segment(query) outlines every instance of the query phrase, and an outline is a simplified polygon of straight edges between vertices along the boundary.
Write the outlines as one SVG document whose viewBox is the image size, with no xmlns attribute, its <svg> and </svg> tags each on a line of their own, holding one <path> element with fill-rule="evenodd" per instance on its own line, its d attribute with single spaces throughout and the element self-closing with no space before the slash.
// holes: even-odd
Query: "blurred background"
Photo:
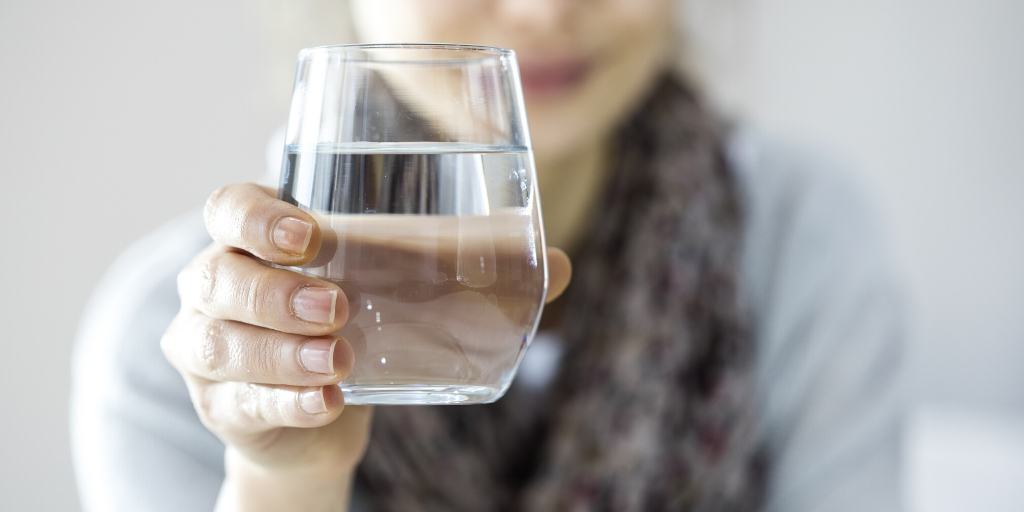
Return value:
<svg viewBox="0 0 1024 512">
<path fill-rule="evenodd" d="M 687 22 L 710 89 L 720 108 L 770 133 L 833 152 L 858 169 L 883 218 L 912 302 L 913 328 L 908 347 L 912 403 L 906 422 L 906 498 L 912 512 L 1024 510 L 1024 326 L 1024 1 L 1015 0 L 862 0 L 854 3 L 801 0 L 690 0 Z M 69 457 L 67 415 L 71 348 L 78 317 L 89 294 L 116 255 L 136 239 L 175 216 L 199 208 L 211 190 L 224 183 L 257 180 L 264 174 L 266 139 L 285 120 L 294 54 L 299 47 L 339 41 L 324 25 L 344 15 L 330 5 L 288 10 L 271 0 L 149 2 L 44 0 L 4 0 L 0 6 L 0 201 L 3 248 L 0 259 L 0 510 L 78 510 Z M 311 27 L 302 40 L 280 41 L 268 28 L 285 23 Z"/>
</svg>

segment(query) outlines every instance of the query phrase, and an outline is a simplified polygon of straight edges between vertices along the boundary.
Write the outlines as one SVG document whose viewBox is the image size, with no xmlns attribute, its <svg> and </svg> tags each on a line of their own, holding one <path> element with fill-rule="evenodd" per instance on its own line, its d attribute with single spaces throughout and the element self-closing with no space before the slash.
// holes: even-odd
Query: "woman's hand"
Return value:
<svg viewBox="0 0 1024 512">
<path fill-rule="evenodd" d="M 336 384 L 347 376 L 353 364 L 353 351 L 345 340 L 331 334 L 342 327 L 348 315 L 348 302 L 337 285 L 265 265 L 256 258 L 283 265 L 298 265 L 313 259 L 319 248 L 321 235 L 313 219 L 302 210 L 272 197 L 270 191 L 251 184 L 226 186 L 210 196 L 205 209 L 206 225 L 215 242 L 198 256 L 177 276 L 182 307 L 160 343 L 166 356 L 184 378 L 202 423 L 227 444 L 226 464 L 227 476 L 218 505 L 218 510 L 276 510 L 275 502 L 297 510 L 337 509 L 339 503 L 346 503 L 352 472 L 365 450 L 371 411 L 365 407 L 350 407 L 342 415 L 343 398 Z"/>
<path fill-rule="evenodd" d="M 206 226 L 215 241 L 177 276 L 182 307 L 160 343 L 166 356 L 184 378 L 201 421 L 227 445 L 225 479 L 217 510 L 339 510 L 347 506 L 352 476 L 367 444 L 371 412 L 370 407 L 345 407 L 337 383 L 347 376 L 353 365 L 353 352 L 347 341 L 334 335 L 348 318 L 348 301 L 335 284 L 268 266 L 256 258 L 282 265 L 299 265 L 313 260 L 319 249 L 322 236 L 313 218 L 297 207 L 273 198 L 273 191 L 251 184 L 226 186 L 211 195 L 205 209 Z M 571 271 L 567 255 L 558 249 L 549 249 L 549 301 L 559 296 L 568 284 Z"/>
</svg>

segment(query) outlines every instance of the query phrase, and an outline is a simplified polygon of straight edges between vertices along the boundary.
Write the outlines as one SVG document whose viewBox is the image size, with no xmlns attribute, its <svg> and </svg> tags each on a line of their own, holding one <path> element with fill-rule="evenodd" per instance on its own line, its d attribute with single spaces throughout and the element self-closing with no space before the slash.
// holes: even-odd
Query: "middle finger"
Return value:
<svg viewBox="0 0 1024 512">
<path fill-rule="evenodd" d="M 348 314 L 348 302 L 339 287 L 331 283 L 286 270 L 269 267 L 249 256 L 232 251 L 223 246 L 215 244 L 198 255 L 178 276 L 179 294 L 184 304 L 214 318 L 237 321 L 286 332 L 308 335 L 326 335 L 337 331 L 346 321 Z"/>
<path fill-rule="evenodd" d="M 333 384 L 345 378 L 351 370 L 354 357 L 350 345 L 343 339 L 335 337 L 309 337 L 285 333 L 238 322 L 214 319 L 193 311 L 184 311 L 174 319 L 160 343 L 168 359 L 179 371 L 214 381 L 227 381 L 298 386 L 321 386 Z"/>
</svg>

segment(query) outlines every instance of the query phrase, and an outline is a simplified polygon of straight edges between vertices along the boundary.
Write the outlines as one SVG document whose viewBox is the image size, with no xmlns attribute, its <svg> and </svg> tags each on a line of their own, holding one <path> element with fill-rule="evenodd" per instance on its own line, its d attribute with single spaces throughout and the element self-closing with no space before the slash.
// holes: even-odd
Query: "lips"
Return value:
<svg viewBox="0 0 1024 512">
<path fill-rule="evenodd" d="M 592 67 L 588 60 L 580 58 L 549 58 L 547 59 L 523 59 L 520 63 L 520 72 L 524 93 L 528 98 L 545 99 L 563 95 L 580 86 L 587 77 Z"/>
</svg>

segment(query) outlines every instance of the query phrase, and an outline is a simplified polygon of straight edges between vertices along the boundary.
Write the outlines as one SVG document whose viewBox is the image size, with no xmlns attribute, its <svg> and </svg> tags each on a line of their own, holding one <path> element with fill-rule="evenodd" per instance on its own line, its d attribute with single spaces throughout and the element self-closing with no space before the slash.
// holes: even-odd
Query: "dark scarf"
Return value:
<svg viewBox="0 0 1024 512">
<path fill-rule="evenodd" d="M 619 130 L 615 171 L 575 265 L 573 282 L 567 294 L 562 331 L 567 346 L 556 384 L 541 398 L 527 395 L 515 386 L 497 403 L 479 406 L 377 407 L 370 446 L 357 476 L 380 512 L 441 511 L 742 511 L 758 509 L 763 494 L 766 463 L 754 435 L 753 344 L 738 289 L 742 220 L 738 192 L 723 157 L 720 137 L 710 117 L 679 83 L 668 76 L 658 84 L 634 118 Z"/>
</svg>

